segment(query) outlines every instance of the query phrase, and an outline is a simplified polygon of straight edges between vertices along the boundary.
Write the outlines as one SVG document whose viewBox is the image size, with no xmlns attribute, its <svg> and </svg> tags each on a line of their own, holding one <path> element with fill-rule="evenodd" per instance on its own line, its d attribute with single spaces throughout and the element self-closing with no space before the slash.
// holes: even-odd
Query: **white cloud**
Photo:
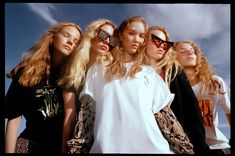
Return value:
<svg viewBox="0 0 235 156">
<path fill-rule="evenodd" d="M 199 44 L 200 49 L 201 48 L 218 75 L 222 76 L 230 87 L 230 4 L 145 4 L 140 6 L 138 5 L 135 7 L 138 9 L 132 9 L 132 12 L 136 14 L 141 14 L 148 22 L 150 26 L 155 25 L 162 25 L 166 27 L 171 36 L 171 40 L 192 40 Z"/>
<path fill-rule="evenodd" d="M 53 18 L 53 14 L 52 11 L 56 9 L 55 8 L 53 4 L 47 3 L 29 3 L 27 4 L 26 4 L 30 9 L 45 20 L 51 25 L 53 25 L 57 23 L 59 23 Z"/>
<path fill-rule="evenodd" d="M 230 10 L 229 5 L 215 4 L 144 4 L 136 8 L 139 10 L 133 10 L 136 12 L 141 12 L 149 23 L 151 25 L 156 25 L 161 24 L 167 27 L 167 28 L 173 37 L 175 36 L 175 39 L 199 39 L 208 38 L 217 33 L 223 31 L 224 28 L 229 26 L 228 20 L 230 15 Z"/>
</svg>

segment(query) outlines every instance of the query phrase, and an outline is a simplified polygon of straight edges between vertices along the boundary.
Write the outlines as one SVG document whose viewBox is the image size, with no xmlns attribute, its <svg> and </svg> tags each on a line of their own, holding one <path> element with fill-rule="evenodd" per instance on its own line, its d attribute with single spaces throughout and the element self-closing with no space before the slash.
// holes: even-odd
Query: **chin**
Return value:
<svg viewBox="0 0 235 156">
<path fill-rule="evenodd" d="M 67 52 L 62 52 L 62 54 L 66 57 L 70 55 L 72 53 L 70 52 L 69 52 L 65 51 Z"/>
<path fill-rule="evenodd" d="M 103 54 L 107 52 L 105 51 L 98 51 L 95 53 L 99 54 Z"/>
</svg>

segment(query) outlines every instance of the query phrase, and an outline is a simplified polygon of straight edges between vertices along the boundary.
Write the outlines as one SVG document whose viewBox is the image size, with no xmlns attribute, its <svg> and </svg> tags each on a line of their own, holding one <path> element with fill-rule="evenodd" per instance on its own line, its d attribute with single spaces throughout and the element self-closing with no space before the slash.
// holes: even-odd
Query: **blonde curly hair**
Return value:
<svg viewBox="0 0 235 156">
<path fill-rule="evenodd" d="M 211 66 L 199 47 L 196 43 L 190 40 L 185 40 L 187 41 L 178 41 L 174 43 L 173 50 L 175 50 L 177 53 L 176 47 L 181 44 L 184 43 L 191 45 L 194 50 L 197 57 L 196 60 L 196 65 L 194 68 L 195 73 L 194 74 L 193 76 L 197 76 L 199 79 L 204 85 L 203 85 L 201 90 L 200 92 L 201 96 L 208 87 L 209 91 L 209 95 L 213 95 L 217 93 L 218 92 L 222 94 L 224 94 L 225 93 L 220 91 L 221 85 L 218 80 L 214 77 L 215 74 Z M 182 68 L 184 68 L 183 66 Z"/>
</svg>

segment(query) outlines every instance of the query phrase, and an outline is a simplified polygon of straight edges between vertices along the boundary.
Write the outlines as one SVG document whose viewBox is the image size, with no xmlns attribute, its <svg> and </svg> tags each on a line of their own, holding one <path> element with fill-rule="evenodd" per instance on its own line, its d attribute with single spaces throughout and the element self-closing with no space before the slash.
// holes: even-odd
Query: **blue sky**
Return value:
<svg viewBox="0 0 235 156">
<path fill-rule="evenodd" d="M 151 4 L 119 3 L 116 4 L 108 3 L 57 3 L 5 3 L 5 72 L 9 71 L 18 64 L 22 57 L 22 53 L 30 48 L 41 36 L 44 31 L 58 22 L 63 22 L 68 21 L 76 23 L 85 31 L 87 25 L 98 18 L 106 18 L 110 20 L 118 26 L 121 22 L 121 21 L 130 16 L 140 15 L 144 17 L 150 26 L 155 25 L 161 25 L 167 28 L 173 41 L 178 40 L 184 40 L 188 39 L 193 40 L 198 44 L 212 66 L 216 74 L 222 77 L 230 88 L 230 27 L 231 23 L 230 18 L 231 13 L 230 4 L 178 4 L 159 4 L 155 3 Z M 221 130 L 225 133 L 227 137 L 230 137 L 230 130 L 221 110 L 220 109 L 219 114 Z M 5 78 L 5 94 L 8 89 L 11 79 Z M 24 127 L 25 121 L 23 121 L 20 132 Z"/>
</svg>

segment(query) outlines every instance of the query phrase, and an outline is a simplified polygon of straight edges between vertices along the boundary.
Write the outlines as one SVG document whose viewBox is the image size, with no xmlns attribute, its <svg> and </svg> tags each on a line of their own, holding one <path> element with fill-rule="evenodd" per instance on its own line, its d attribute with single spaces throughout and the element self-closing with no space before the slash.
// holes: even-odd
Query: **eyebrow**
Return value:
<svg viewBox="0 0 235 156">
<path fill-rule="evenodd" d="M 61 30 L 61 32 L 63 32 L 67 33 L 74 38 L 78 40 L 81 38 L 78 38 L 73 35 L 67 31 L 65 30 Z M 79 33 L 80 35 L 80 32 Z"/>
<path fill-rule="evenodd" d="M 130 27 L 125 30 L 128 31 L 129 31 L 140 34 L 141 35 L 145 35 L 145 32 L 140 32 L 134 29 L 132 28 L 134 27 Z"/>
</svg>

